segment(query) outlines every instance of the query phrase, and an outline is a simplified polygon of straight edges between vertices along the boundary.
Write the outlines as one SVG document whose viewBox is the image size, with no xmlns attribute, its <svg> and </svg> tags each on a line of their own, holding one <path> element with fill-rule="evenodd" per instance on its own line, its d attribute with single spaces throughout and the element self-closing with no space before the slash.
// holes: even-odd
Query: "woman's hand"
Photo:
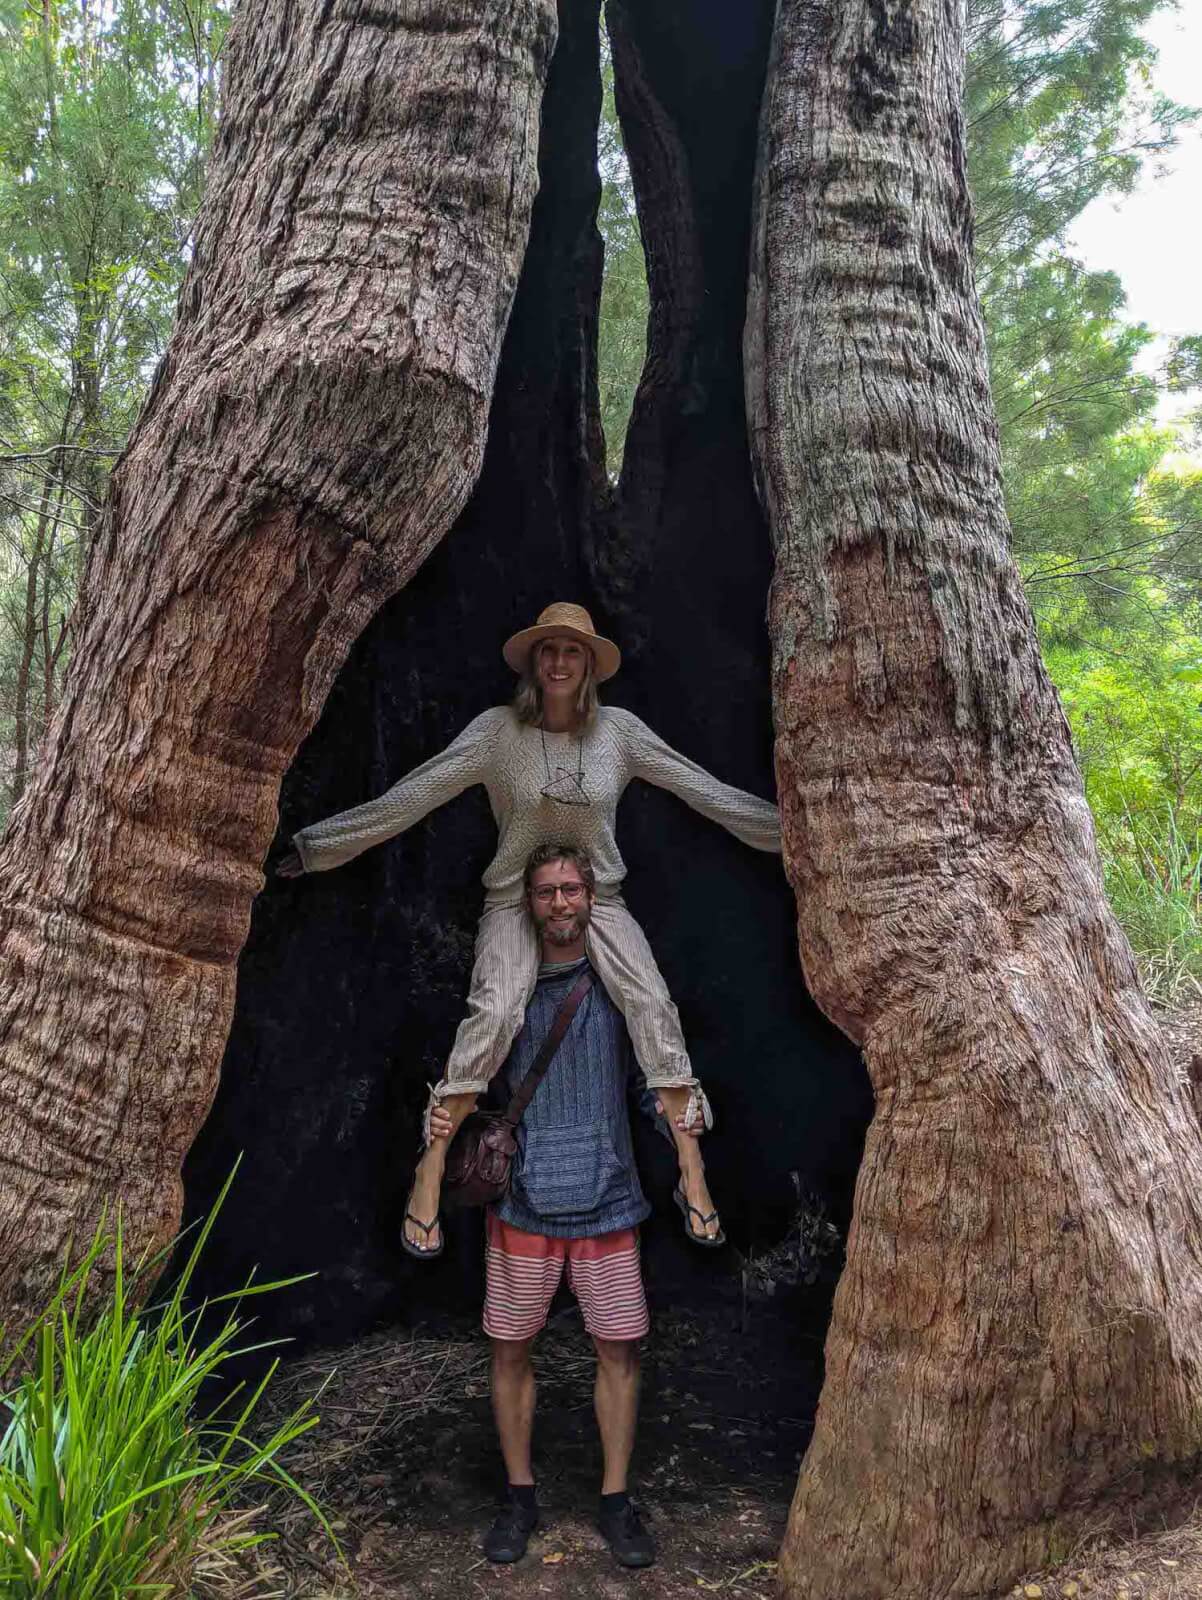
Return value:
<svg viewBox="0 0 1202 1600">
<path fill-rule="evenodd" d="M 450 1113 L 441 1103 L 431 1109 L 429 1123 L 431 1140 L 448 1138 L 454 1130 L 454 1121 Z"/>
<path fill-rule="evenodd" d="M 283 857 L 277 865 L 275 870 L 278 877 L 291 878 L 302 876 L 305 870 L 299 852 L 293 850 Z"/>
</svg>

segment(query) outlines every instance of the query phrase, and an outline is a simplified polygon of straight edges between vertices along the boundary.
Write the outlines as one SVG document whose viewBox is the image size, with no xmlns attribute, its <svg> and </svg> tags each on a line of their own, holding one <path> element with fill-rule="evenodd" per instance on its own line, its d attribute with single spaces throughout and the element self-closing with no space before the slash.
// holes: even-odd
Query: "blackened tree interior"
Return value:
<svg viewBox="0 0 1202 1600">
<path fill-rule="evenodd" d="M 753 491 L 746 439 L 741 355 L 755 143 L 773 9 L 768 0 L 679 0 L 653 7 L 625 0 L 608 2 L 617 96 L 647 252 L 651 310 L 647 357 L 617 486 L 608 484 L 596 398 L 596 331 L 602 271 L 596 141 L 600 105 L 599 0 L 562 0 L 559 42 L 543 107 L 539 198 L 494 397 L 485 465 L 472 500 L 445 542 L 361 638 L 284 785 L 275 861 L 295 828 L 374 795 L 445 744 L 478 711 L 513 692 L 499 644 L 553 599 L 577 599 L 624 648 L 624 666 L 605 697 L 638 712 L 668 741 L 727 781 L 772 795 L 772 735 L 765 605 L 772 559 L 768 532 Z M 464 1005 L 484 869 L 496 836 L 483 792 L 475 790 L 337 872 L 284 882 L 269 875 L 239 967 L 238 1004 L 216 1104 L 187 1164 L 190 1214 L 205 1209 L 240 1151 L 245 1159 L 206 1256 L 205 1286 L 221 1290 L 244 1276 L 317 1272 L 310 1282 L 261 1303 L 261 1328 L 321 1341 L 345 1338 L 377 1321 L 475 1305 L 479 1295 L 479 1219 L 452 1221 L 448 1254 L 436 1265 L 413 1264 L 396 1245 L 428 1084 L 437 1078 Z M 720 1122 L 705 1148 L 712 1187 L 735 1245 L 767 1247 L 788 1227 L 797 1180 L 845 1222 L 871 1100 L 859 1057 L 806 996 L 797 961 L 794 902 L 778 860 L 753 853 L 664 793 L 634 785 L 618 813 L 629 901 L 656 951 Z M 721 1261 L 688 1246 L 667 1200 L 672 1161 L 649 1136 L 640 1140 L 649 1192 L 659 1204 L 645 1241 L 650 1293 L 705 1297 Z"/>
</svg>

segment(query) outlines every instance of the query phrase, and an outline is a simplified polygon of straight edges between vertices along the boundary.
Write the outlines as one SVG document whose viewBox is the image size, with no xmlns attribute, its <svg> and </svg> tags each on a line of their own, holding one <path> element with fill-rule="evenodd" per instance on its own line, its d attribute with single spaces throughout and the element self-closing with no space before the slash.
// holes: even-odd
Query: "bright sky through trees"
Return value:
<svg viewBox="0 0 1202 1600">
<path fill-rule="evenodd" d="M 1185 336 L 1199 332 L 1202 320 L 1202 126 L 1182 130 L 1178 145 L 1166 156 L 1158 176 L 1150 164 L 1129 196 L 1102 196 L 1086 208 L 1069 229 L 1070 249 L 1092 269 L 1118 273 L 1127 295 L 1127 316 L 1166 336 Z M 1202 106 L 1202 0 L 1183 0 L 1179 10 L 1156 15 L 1143 32 L 1160 52 L 1153 80 L 1156 88 L 1182 105 Z M 1162 394 L 1158 415 L 1164 421 L 1198 407 L 1199 395 Z M 1159 339 L 1139 364 L 1148 370 L 1164 357 L 1164 341 Z"/>
</svg>

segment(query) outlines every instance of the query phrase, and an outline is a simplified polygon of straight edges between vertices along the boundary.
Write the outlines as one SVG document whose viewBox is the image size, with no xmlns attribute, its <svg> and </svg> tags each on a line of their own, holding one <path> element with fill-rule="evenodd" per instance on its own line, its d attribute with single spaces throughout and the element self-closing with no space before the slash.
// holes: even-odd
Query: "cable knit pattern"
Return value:
<svg viewBox="0 0 1202 1600">
<path fill-rule="evenodd" d="M 525 862 L 536 845 L 551 839 L 583 847 L 592 859 L 600 893 L 615 893 L 626 874 L 614 833 L 617 804 L 631 779 L 637 777 L 668 790 L 754 848 L 780 852 L 779 814 L 776 806 L 723 783 L 664 743 L 643 721 L 624 709 L 603 707 L 583 739 L 520 724 L 510 707 L 497 707 L 474 719 L 445 751 L 422 764 L 377 798 L 301 830 L 293 839 L 307 872 L 330 870 L 404 830 L 475 783 L 485 784 L 499 832 L 498 851 L 482 878 L 491 901 L 519 899 Z M 550 778 L 575 776 L 582 761 L 587 805 L 565 805 L 541 793 Z"/>
</svg>

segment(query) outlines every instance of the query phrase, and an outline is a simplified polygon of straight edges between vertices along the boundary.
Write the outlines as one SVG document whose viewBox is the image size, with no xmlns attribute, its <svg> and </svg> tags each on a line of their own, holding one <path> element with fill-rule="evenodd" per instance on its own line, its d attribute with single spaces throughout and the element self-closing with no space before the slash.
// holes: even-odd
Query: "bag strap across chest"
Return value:
<svg viewBox="0 0 1202 1600">
<path fill-rule="evenodd" d="M 593 985 L 595 974 L 586 966 L 557 1010 L 550 1029 L 531 1066 L 514 1093 L 503 1115 L 504 1120 L 515 1128 L 531 1102 L 581 1003 Z"/>
</svg>

